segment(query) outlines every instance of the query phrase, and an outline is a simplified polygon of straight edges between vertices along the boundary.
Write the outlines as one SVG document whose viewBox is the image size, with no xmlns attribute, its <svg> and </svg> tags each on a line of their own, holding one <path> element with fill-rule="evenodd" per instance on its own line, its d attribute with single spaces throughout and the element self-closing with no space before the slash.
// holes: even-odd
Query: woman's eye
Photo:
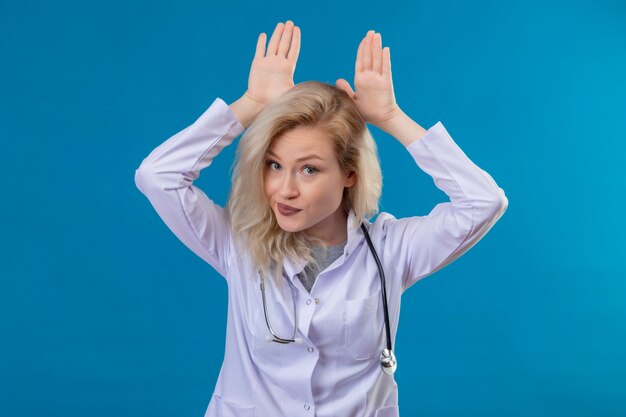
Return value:
<svg viewBox="0 0 626 417">
<path fill-rule="evenodd" d="M 312 175 L 317 172 L 319 171 L 319 170 L 311 166 L 307 166 L 306 168 L 305 166 L 305 169 L 309 169 L 312 170 L 311 175 Z"/>
<path fill-rule="evenodd" d="M 307 175 L 310 176 L 314 175 L 316 173 L 320 170 L 316 168 L 311 166 L 306 166 L 302 169 L 304 170 L 308 170 Z M 280 163 L 279 165 L 276 161 L 270 160 L 266 160 L 266 164 L 270 169 L 274 169 L 273 168 L 274 163 L 276 166 L 280 167 Z"/>
</svg>

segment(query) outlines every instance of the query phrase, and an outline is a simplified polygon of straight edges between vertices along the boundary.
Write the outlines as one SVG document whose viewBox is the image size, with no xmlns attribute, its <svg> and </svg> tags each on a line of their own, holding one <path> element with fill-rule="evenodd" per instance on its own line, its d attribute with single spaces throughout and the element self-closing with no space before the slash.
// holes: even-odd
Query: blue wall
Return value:
<svg viewBox="0 0 626 417">
<path fill-rule="evenodd" d="M 294 81 L 318 80 L 332 83 L 343 76 L 353 85 L 355 50 L 368 28 L 381 32 L 384 46 L 390 46 L 396 99 L 405 112 L 427 129 L 440 120 L 467 155 L 495 178 L 509 199 L 509 209 L 484 239 L 454 263 L 419 282 L 404 295 L 396 347 L 401 415 L 408 416 L 604 416 L 626 416 L 626 278 L 624 230 L 626 120 L 626 5 L 620 1 L 546 2 L 405 2 L 405 6 L 369 1 L 346 3 L 281 1 L 263 5 L 259 2 L 56 2 L 1 0 L 0 4 L 2 197 L 0 269 L 0 416 L 202 416 L 211 397 L 223 356 L 227 301 L 226 282 L 170 232 L 134 184 L 134 170 L 153 148 L 194 121 L 217 96 L 230 103 L 243 94 L 259 32 L 271 34 L 277 22 L 292 19 L 302 30 L 302 47 Z M 425 214 L 446 198 L 398 142 L 372 126 L 378 144 L 385 182 L 381 209 L 400 217 Z M 221 205 L 225 204 L 236 143 L 224 150 L 196 183 Z"/>
</svg>

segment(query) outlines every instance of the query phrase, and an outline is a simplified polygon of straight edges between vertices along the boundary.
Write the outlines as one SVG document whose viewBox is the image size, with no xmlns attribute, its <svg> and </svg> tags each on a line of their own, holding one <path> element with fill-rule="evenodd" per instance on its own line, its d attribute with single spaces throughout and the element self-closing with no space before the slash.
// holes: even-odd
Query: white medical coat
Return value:
<svg viewBox="0 0 626 417">
<path fill-rule="evenodd" d="M 135 183 L 173 233 L 190 249 L 214 268 L 228 283 L 228 304 L 225 354 L 214 392 L 204 417 L 230 416 L 245 417 L 331 417 L 394 417 L 399 415 L 397 384 L 393 377 L 382 373 L 378 358 L 386 343 L 380 279 L 376 263 L 360 228 L 352 228 L 355 212 L 350 210 L 347 226 L 347 240 L 343 255 L 319 274 L 309 294 L 295 275 L 304 269 L 305 261 L 285 261 L 284 270 L 296 289 L 297 333 L 303 344 L 282 344 L 264 341 L 268 331 L 264 317 L 258 272 L 253 270 L 246 254 L 234 248 L 233 237 L 223 209 L 192 183 L 219 153 L 245 130 L 224 101 L 217 97 L 207 110 L 191 125 L 171 137 L 151 152 L 135 172 Z M 416 282 L 453 262 L 480 240 L 503 214 L 509 204 L 506 196 L 490 175 L 474 164 L 454 142 L 440 121 L 420 139 L 405 147 L 420 168 L 434 179 L 435 185 L 449 196 L 450 201 L 437 204 L 428 215 L 399 218 L 381 211 L 373 223 L 363 219 L 384 269 L 386 281 L 391 335 L 394 347 L 402 293 Z M 280 337 L 291 337 L 293 330 L 292 286 L 286 284 L 281 294 L 270 279 L 266 279 L 266 295 L 271 326 Z"/>
</svg>

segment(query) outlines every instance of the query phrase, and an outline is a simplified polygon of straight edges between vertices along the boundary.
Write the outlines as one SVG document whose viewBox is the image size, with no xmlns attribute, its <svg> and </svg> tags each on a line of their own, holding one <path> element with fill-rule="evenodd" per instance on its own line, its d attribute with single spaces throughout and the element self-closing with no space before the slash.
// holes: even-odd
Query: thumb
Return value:
<svg viewBox="0 0 626 417">
<path fill-rule="evenodd" d="M 355 100 L 355 94 L 349 84 L 345 79 L 341 78 L 336 81 L 336 86 L 347 93 L 351 99 Z"/>
</svg>

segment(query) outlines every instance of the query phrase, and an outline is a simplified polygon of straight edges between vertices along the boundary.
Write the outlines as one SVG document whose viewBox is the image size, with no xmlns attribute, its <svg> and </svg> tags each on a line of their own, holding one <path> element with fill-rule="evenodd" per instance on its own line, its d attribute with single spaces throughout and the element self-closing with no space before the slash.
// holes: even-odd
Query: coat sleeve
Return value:
<svg viewBox="0 0 626 417">
<path fill-rule="evenodd" d="M 193 252 L 208 263 L 228 281 L 227 265 L 230 254 L 231 230 L 225 214 L 225 209 L 215 203 L 200 189 L 192 184 L 199 176 L 201 170 L 210 165 L 213 159 L 245 129 L 236 118 L 226 103 L 218 97 L 194 123 L 171 137 L 152 151 L 142 162 L 135 172 L 135 185 L 148 199 L 160 217 L 173 233 Z"/>
<path fill-rule="evenodd" d="M 480 240 L 503 214 L 508 206 L 508 200 L 503 190 L 499 187 L 491 176 L 472 162 L 452 139 L 440 121 L 428 130 L 422 138 L 412 142 L 406 147 L 419 167 L 433 178 L 435 185 L 449 197 L 450 201 L 437 204 L 427 216 L 417 216 L 397 219 L 392 216 L 383 223 L 388 249 L 399 263 L 403 272 L 402 283 L 402 293 L 419 280 L 441 269 L 456 260 Z"/>
</svg>

